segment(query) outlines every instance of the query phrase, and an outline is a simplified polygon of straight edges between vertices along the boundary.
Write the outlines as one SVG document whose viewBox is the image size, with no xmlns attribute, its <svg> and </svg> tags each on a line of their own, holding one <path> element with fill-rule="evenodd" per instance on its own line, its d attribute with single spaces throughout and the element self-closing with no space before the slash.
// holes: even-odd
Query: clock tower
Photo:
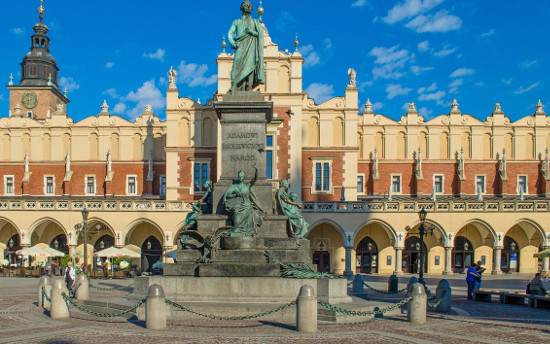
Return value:
<svg viewBox="0 0 550 344">
<path fill-rule="evenodd" d="M 10 116 L 15 117 L 27 117 L 39 120 L 45 120 L 59 109 L 64 109 L 69 100 L 62 92 L 58 85 L 58 74 L 59 70 L 56 60 L 50 55 L 50 39 L 47 35 L 49 29 L 43 22 L 45 10 L 43 6 L 43 0 L 41 0 L 38 10 L 39 14 L 39 23 L 35 24 L 33 28 L 35 34 L 31 36 L 31 49 L 23 58 L 21 65 L 21 80 L 18 85 L 14 85 L 12 76 L 7 87 L 10 91 Z"/>
</svg>

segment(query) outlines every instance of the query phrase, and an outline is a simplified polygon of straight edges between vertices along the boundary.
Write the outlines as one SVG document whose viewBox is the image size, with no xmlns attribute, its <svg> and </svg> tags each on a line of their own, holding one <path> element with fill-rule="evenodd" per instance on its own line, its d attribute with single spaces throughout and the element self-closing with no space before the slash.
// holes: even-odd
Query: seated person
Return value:
<svg viewBox="0 0 550 344">
<path fill-rule="evenodd" d="M 546 295 L 547 290 L 546 289 L 542 280 L 541 275 L 540 273 L 536 273 L 535 276 L 531 282 L 529 288 L 530 294 L 537 295 Z"/>
</svg>

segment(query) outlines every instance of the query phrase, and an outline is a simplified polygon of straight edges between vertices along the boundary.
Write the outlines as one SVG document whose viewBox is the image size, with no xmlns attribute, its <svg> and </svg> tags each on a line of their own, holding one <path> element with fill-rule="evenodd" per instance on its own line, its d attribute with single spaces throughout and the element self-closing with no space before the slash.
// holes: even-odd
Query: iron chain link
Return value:
<svg viewBox="0 0 550 344">
<path fill-rule="evenodd" d="M 404 289 L 399 290 L 396 292 L 389 292 L 382 290 L 374 288 L 370 286 L 365 282 L 363 282 L 364 286 L 368 287 L 367 288 L 372 290 L 378 293 L 388 294 L 391 295 L 403 293 L 403 292 L 407 291 L 407 287 L 403 288 Z"/>
<path fill-rule="evenodd" d="M 120 316 L 128 313 L 133 311 L 142 305 L 146 301 L 145 299 L 141 300 L 133 306 L 125 310 L 115 313 L 101 313 L 93 311 L 77 303 L 64 293 L 61 294 L 64 300 L 74 306 L 81 311 L 93 316 L 104 318 L 111 318 Z"/>
<path fill-rule="evenodd" d="M 165 302 L 170 305 L 178 309 L 200 316 L 216 320 L 247 320 L 254 319 L 270 315 L 283 310 L 289 307 L 296 305 L 296 301 L 293 301 L 265 312 L 263 312 L 251 315 L 241 316 L 220 316 L 212 314 L 206 314 L 195 311 L 188 308 L 170 300 L 166 300 Z"/>
<path fill-rule="evenodd" d="M 406 304 L 412 300 L 412 297 L 407 297 L 397 303 L 381 309 L 373 311 L 358 311 L 348 310 L 338 307 L 334 306 L 329 303 L 318 300 L 318 304 L 330 310 L 332 310 L 341 314 L 347 315 L 358 316 L 373 316 L 383 314 L 387 312 L 392 311 Z"/>
<path fill-rule="evenodd" d="M 443 298 L 439 298 L 436 302 L 432 304 L 428 303 L 427 304 L 428 308 L 432 308 L 433 309 L 437 308 L 442 301 Z"/>
<path fill-rule="evenodd" d="M 133 286 L 134 285 L 133 283 L 127 286 L 121 287 L 99 287 L 94 285 L 90 283 L 89 286 L 94 289 L 106 291 L 117 290 L 124 290 L 129 288 Z"/>
<path fill-rule="evenodd" d="M 51 302 L 50 296 L 49 298 L 47 294 L 44 286 L 42 286 L 42 298 L 44 301 L 44 299 L 49 302 Z M 43 304 L 45 302 L 42 302 L 42 303 Z"/>
</svg>

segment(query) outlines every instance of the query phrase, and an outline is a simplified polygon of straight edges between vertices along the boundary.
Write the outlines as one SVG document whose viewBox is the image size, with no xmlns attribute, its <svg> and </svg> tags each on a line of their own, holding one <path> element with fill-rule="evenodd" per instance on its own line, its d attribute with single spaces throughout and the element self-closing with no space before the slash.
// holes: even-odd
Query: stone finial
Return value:
<svg viewBox="0 0 550 344">
<path fill-rule="evenodd" d="M 298 34 L 296 33 L 294 44 L 295 48 L 295 52 L 298 52 L 299 50 L 299 45 Z"/>
<path fill-rule="evenodd" d="M 458 110 L 459 104 L 458 105 L 457 101 L 455 97 L 450 105 L 451 109 L 451 110 L 455 111 L 453 110 Z"/>
<path fill-rule="evenodd" d="M 223 35 L 222 38 L 222 44 L 221 42 L 222 52 L 225 53 L 226 53 L 226 48 L 227 44 L 226 42 L 225 35 Z"/>
<path fill-rule="evenodd" d="M 11 86 L 14 84 L 13 81 L 14 77 L 13 79 L 13 75 L 14 74 L 10 73 L 9 81 L 8 85 Z M 539 101 L 540 103 L 540 100 Z"/>
<path fill-rule="evenodd" d="M 148 104 L 146 104 L 145 107 L 145 112 L 152 112 L 152 105 Z"/>
<path fill-rule="evenodd" d="M 105 99 L 101 107 L 102 110 L 101 113 L 109 113 L 108 111 L 109 107 Z"/>
<path fill-rule="evenodd" d="M 494 108 L 494 112 L 502 112 L 501 105 L 500 103 L 495 103 Z"/>
<path fill-rule="evenodd" d="M 349 81 L 348 86 L 351 87 L 356 87 L 356 77 L 357 73 L 354 68 L 349 68 L 348 71 Z"/>
<path fill-rule="evenodd" d="M 21 107 L 20 103 L 18 102 L 17 102 L 14 108 L 14 117 L 20 117 L 22 116 Z"/>
<path fill-rule="evenodd" d="M 259 17 L 259 21 L 262 22 L 262 17 L 264 13 L 264 8 L 262 6 L 262 1 L 259 2 L 259 7 L 257 11 Z"/>
<path fill-rule="evenodd" d="M 372 109 L 373 105 L 370 100 L 370 98 L 368 98 L 367 101 L 364 106 L 366 111 L 370 112 L 374 111 Z"/>
<path fill-rule="evenodd" d="M 414 102 L 410 102 L 408 105 L 409 111 L 416 111 L 415 104 Z"/>
<path fill-rule="evenodd" d="M 544 105 L 542 104 L 540 99 L 539 99 L 535 107 L 536 108 L 536 112 L 542 112 L 544 108 Z"/>
<path fill-rule="evenodd" d="M 176 83 L 177 71 L 173 69 L 173 67 L 172 65 L 168 73 L 169 83 L 169 89 L 175 89 L 176 87 Z"/>
</svg>

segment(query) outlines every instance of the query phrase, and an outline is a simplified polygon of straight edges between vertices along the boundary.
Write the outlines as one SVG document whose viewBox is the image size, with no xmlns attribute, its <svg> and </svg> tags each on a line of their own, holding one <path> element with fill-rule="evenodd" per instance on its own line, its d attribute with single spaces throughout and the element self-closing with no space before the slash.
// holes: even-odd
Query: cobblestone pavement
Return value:
<svg viewBox="0 0 550 344">
<path fill-rule="evenodd" d="M 357 322 L 348 324 L 336 324 L 320 323 L 318 332 L 314 334 L 304 334 L 296 331 L 293 323 L 261 320 L 233 321 L 221 321 L 199 318 L 188 320 L 169 321 L 168 328 L 162 331 L 147 331 L 141 321 L 121 318 L 105 319 L 94 317 L 71 308 L 71 318 L 64 320 L 54 320 L 49 318 L 46 311 L 36 306 L 38 279 L 0 278 L 0 343 L 201 343 L 373 343 L 550 343 L 550 310 L 531 309 L 526 307 L 467 301 L 458 286 L 453 289 L 453 314 L 447 315 L 429 312 L 427 324 L 417 325 L 408 323 L 405 315 L 379 319 L 358 318 Z M 122 291 L 107 291 L 90 289 L 91 298 L 98 300 L 122 300 L 129 293 Z M 91 281 L 95 285 L 129 285 L 131 281 Z M 377 288 L 383 289 L 387 277 L 369 281 Z M 381 298 L 385 296 L 367 291 L 367 296 Z M 524 283 L 520 280 L 518 286 Z"/>
</svg>

